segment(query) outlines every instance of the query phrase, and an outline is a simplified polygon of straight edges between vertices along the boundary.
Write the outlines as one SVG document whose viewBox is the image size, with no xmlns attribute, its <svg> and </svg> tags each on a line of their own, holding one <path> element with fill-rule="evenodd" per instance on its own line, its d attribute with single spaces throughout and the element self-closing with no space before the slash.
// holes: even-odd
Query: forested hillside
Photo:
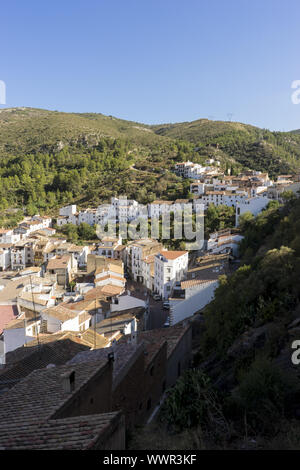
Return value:
<svg viewBox="0 0 300 470">
<path fill-rule="evenodd" d="M 78 114 L 27 108 L 14 108 L 0 110 L 0 212 L 12 207 L 24 207 L 28 214 L 47 211 L 55 214 L 60 206 L 66 203 L 76 203 L 82 206 L 93 206 L 108 201 L 112 195 L 125 194 L 144 204 L 158 198 L 176 199 L 189 196 L 189 182 L 174 175 L 171 170 L 175 162 L 189 160 L 201 163 L 211 157 L 219 159 L 223 170 L 230 168 L 234 174 L 245 168 L 268 171 L 272 177 L 279 173 L 296 171 L 300 160 L 300 135 L 285 133 L 276 133 L 237 123 L 202 120 L 169 125 L 150 126 L 99 114 Z"/>
<path fill-rule="evenodd" d="M 254 168 L 263 171 L 269 171 L 270 175 L 275 175 L 279 172 L 285 172 L 298 167 L 300 163 L 300 136 L 292 133 L 272 132 L 266 129 L 261 129 L 256 127 L 235 122 L 211 121 L 206 119 L 202 119 L 197 121 L 157 126 L 152 127 L 157 134 L 174 138 L 186 140 L 192 142 L 198 147 L 200 152 L 213 148 L 215 155 L 222 159 L 222 156 L 230 157 L 243 166 Z"/>
<path fill-rule="evenodd" d="M 213 301 L 204 309 L 204 323 L 200 323 L 200 334 L 198 338 L 198 351 L 194 358 L 194 369 L 181 378 L 174 389 L 170 393 L 162 411 L 156 432 L 163 444 L 172 445 L 176 442 L 194 446 L 189 448 L 300 448 L 299 406 L 300 388 L 300 366 L 292 364 L 292 342 L 300 339 L 300 200 L 287 196 L 286 204 L 282 206 L 275 202 L 270 203 L 269 207 L 255 218 L 245 215 L 242 221 L 242 229 L 245 236 L 241 247 L 242 253 L 241 265 L 231 277 L 222 276 Z M 135 446 L 147 444 L 152 435 L 146 430 L 139 437 L 135 436 Z M 193 326 L 199 328 L 196 319 Z"/>
</svg>

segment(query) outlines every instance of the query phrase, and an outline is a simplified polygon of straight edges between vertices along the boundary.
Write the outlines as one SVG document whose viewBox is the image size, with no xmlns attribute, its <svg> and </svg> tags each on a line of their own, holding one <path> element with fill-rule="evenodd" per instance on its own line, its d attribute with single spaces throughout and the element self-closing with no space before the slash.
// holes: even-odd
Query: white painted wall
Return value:
<svg viewBox="0 0 300 470">
<path fill-rule="evenodd" d="M 132 308 L 142 307 L 146 307 L 146 302 L 130 295 L 123 295 L 118 297 L 119 304 L 111 304 L 110 307 L 111 312 L 113 312 L 120 311 Z"/>
<path fill-rule="evenodd" d="M 195 286 L 187 290 L 191 291 L 185 294 L 189 297 L 184 300 L 178 300 L 170 299 L 170 325 L 174 325 L 179 322 L 186 318 L 190 317 L 203 308 L 212 300 L 214 296 L 214 292 L 218 284 L 218 279 L 215 282 L 200 286 L 201 287 L 199 291 L 199 286 Z M 198 287 L 198 290 L 195 289 Z"/>
</svg>

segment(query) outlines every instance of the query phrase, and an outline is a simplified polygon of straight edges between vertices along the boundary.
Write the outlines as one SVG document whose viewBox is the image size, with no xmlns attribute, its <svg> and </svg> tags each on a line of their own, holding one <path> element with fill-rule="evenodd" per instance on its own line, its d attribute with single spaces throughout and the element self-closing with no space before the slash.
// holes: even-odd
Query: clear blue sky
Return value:
<svg viewBox="0 0 300 470">
<path fill-rule="evenodd" d="M 5 81 L 7 89 L 6 107 L 25 106 L 73 112 L 97 112 L 146 123 L 177 122 L 207 117 L 220 120 L 228 120 L 228 113 L 234 113 L 231 119 L 277 130 L 300 129 L 300 105 L 293 105 L 291 99 L 291 82 L 300 79 L 300 0 L 44 0 L 10 0 L 1 4 L 0 17 L 0 80 Z"/>
</svg>

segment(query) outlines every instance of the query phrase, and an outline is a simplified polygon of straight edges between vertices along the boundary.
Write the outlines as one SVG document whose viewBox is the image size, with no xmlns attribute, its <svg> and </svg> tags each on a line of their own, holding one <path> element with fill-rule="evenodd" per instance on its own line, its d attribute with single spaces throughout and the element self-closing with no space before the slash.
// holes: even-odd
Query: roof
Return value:
<svg viewBox="0 0 300 470">
<path fill-rule="evenodd" d="M 42 422 L 55 416 L 58 411 L 71 400 L 74 395 L 94 376 L 104 370 L 107 364 L 107 360 L 97 362 L 80 364 L 66 365 L 36 370 L 32 372 L 18 383 L 14 387 L 4 394 L 0 395 L 0 425 L 2 429 L 0 433 L 2 439 L 5 432 L 2 426 L 7 430 L 7 427 L 12 424 L 17 425 L 29 424 L 38 421 Z M 62 383 L 64 374 L 72 372 L 75 371 L 75 386 L 73 391 L 69 393 L 65 392 Z"/>
<path fill-rule="evenodd" d="M 127 309 L 116 311 L 115 311 L 111 313 L 109 318 L 118 317 L 116 316 L 120 317 L 123 315 L 131 315 L 135 317 L 139 317 L 145 313 L 146 309 L 146 307 L 140 306 L 138 307 L 134 307 Z"/>
<path fill-rule="evenodd" d="M 89 346 L 82 344 L 78 341 L 74 341 L 71 335 L 65 335 L 65 339 L 58 338 L 52 340 L 39 346 L 35 345 L 31 346 L 24 346 L 18 349 L 24 350 L 26 351 L 21 351 L 22 359 L 14 363 L 8 364 L 4 369 L 0 370 L 0 388 L 14 386 L 15 384 L 35 370 L 45 368 L 48 364 L 63 365 L 81 351 L 89 349 Z"/>
<path fill-rule="evenodd" d="M 190 280 L 182 281 L 181 284 L 181 289 L 186 289 L 192 287 L 196 285 L 206 284 L 216 282 L 216 280 L 210 279 L 192 279 Z"/>
<path fill-rule="evenodd" d="M 7 353 L 6 356 L 6 363 L 11 364 L 16 363 L 29 354 L 31 354 L 31 347 L 50 343 L 65 339 L 70 339 L 74 342 L 87 346 L 91 346 L 87 342 L 83 340 L 81 335 L 77 332 L 65 330 L 52 333 L 39 333 L 39 337 L 30 341 L 25 345 Z"/>
<path fill-rule="evenodd" d="M 5 327 L 5 326 L 13 320 L 15 319 L 18 314 L 18 310 L 16 305 L 0 305 L 0 335 Z"/>
<path fill-rule="evenodd" d="M 124 272 L 124 270 L 123 265 L 120 265 L 115 263 L 109 262 L 111 263 L 105 263 L 105 265 L 99 267 L 95 270 L 95 274 L 106 273 L 104 272 L 110 271 L 121 274 L 125 273 Z"/>
<path fill-rule="evenodd" d="M 94 288 L 93 288 L 86 292 L 85 296 L 84 294 L 84 299 L 86 300 L 90 300 L 103 299 L 103 300 L 107 298 L 107 294 L 103 293 L 102 287 L 104 286 L 99 286 Z"/>
<path fill-rule="evenodd" d="M 55 257 L 50 259 L 47 266 L 47 270 L 52 269 L 62 269 L 66 268 L 71 257 L 69 256 L 71 255 L 64 255 L 60 257 Z"/>
<path fill-rule="evenodd" d="M 25 315 L 23 314 L 17 318 L 14 318 L 10 321 L 4 326 L 4 330 L 13 329 L 18 329 L 23 328 L 25 327 L 26 319 Z"/>
<path fill-rule="evenodd" d="M 113 368 L 113 387 L 119 375 L 136 353 L 139 349 L 139 355 L 143 350 L 138 344 L 126 343 L 123 342 L 107 348 L 97 349 L 88 351 L 84 351 L 79 353 L 68 362 L 68 364 L 84 363 L 86 362 L 97 361 L 106 359 L 108 354 L 114 352 L 115 356 Z"/>
<path fill-rule="evenodd" d="M 103 277 L 99 277 L 99 278 L 95 280 L 95 283 L 98 283 L 104 280 L 110 279 L 114 279 L 122 282 L 126 282 L 126 279 L 124 277 L 120 276 L 112 275 L 113 274 L 108 274 L 102 273 L 105 274 Z"/>
<path fill-rule="evenodd" d="M 95 349 L 100 348 L 106 348 L 106 347 L 109 343 L 108 339 L 106 338 L 101 334 L 100 334 L 92 328 L 90 328 L 81 334 L 81 338 L 93 348 Z"/>
<path fill-rule="evenodd" d="M 167 328 L 162 328 L 144 331 L 139 331 L 137 337 L 138 343 L 144 343 L 149 356 L 147 361 L 151 362 L 153 356 L 162 346 L 167 341 L 167 358 L 169 358 L 173 352 L 179 342 L 186 333 L 192 326 L 189 324 L 185 324 L 182 322 Z M 129 335 L 127 335 L 120 340 L 125 342 L 129 336 Z"/>
<path fill-rule="evenodd" d="M 122 287 L 106 284 L 108 285 L 101 286 L 101 289 L 104 295 L 105 294 L 109 296 L 112 296 L 119 295 L 124 291 L 124 287 Z"/>
<path fill-rule="evenodd" d="M 179 257 L 184 255 L 188 253 L 188 251 L 173 251 L 164 250 L 160 251 L 160 254 L 166 258 L 166 259 L 171 260 L 177 259 Z"/>
<path fill-rule="evenodd" d="M 127 247 L 124 245 L 119 245 L 113 250 L 116 251 L 121 251 L 125 249 Z"/>
<path fill-rule="evenodd" d="M 120 411 L 93 415 L 72 417 L 60 419 L 54 419 L 41 423 L 37 419 L 29 428 L 27 423 L 12 423 L 2 428 L 0 424 L 0 450 L 20 450 L 24 449 L 35 450 L 79 450 L 92 449 L 97 442 L 97 448 L 102 448 L 98 441 L 103 441 L 103 448 L 106 440 L 106 433 L 110 433 L 110 429 L 114 427 L 120 420 L 122 415 Z"/>
<path fill-rule="evenodd" d="M 119 313 L 121 312 L 117 312 L 118 314 L 109 317 L 102 320 L 96 324 L 96 329 L 98 330 L 102 328 L 103 327 L 115 325 L 119 325 L 120 329 L 121 328 L 126 324 L 132 321 L 135 317 L 131 313 L 121 314 Z"/>
<path fill-rule="evenodd" d="M 148 264 L 149 264 L 153 263 L 155 259 L 155 255 L 153 254 L 154 255 L 150 255 L 142 259 L 142 261 Z"/>
<path fill-rule="evenodd" d="M 151 205 L 161 205 L 165 204 L 169 205 L 173 204 L 173 201 L 167 200 L 156 200 L 152 202 Z"/>
<path fill-rule="evenodd" d="M 45 314 L 55 318 L 63 322 L 76 318 L 82 310 L 71 310 L 70 308 L 62 307 L 61 305 L 57 305 L 57 306 L 47 308 L 42 311 L 42 316 Z"/>
<path fill-rule="evenodd" d="M 50 298 L 47 294 L 43 293 L 23 292 L 19 295 L 19 299 L 34 303 L 40 305 L 45 306 L 47 305 Z"/>
<path fill-rule="evenodd" d="M 10 243 L 0 243 L 0 248 L 3 249 L 8 249 L 12 247 L 14 245 Z"/>
</svg>

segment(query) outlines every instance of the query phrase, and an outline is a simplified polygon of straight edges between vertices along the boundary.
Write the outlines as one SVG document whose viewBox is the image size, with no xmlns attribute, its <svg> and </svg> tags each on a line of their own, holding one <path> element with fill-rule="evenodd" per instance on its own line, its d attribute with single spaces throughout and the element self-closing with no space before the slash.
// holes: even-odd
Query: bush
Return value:
<svg viewBox="0 0 300 470">
<path fill-rule="evenodd" d="M 223 416 L 221 405 L 216 394 L 213 390 L 208 377 L 204 373 L 199 370 L 188 370 L 183 376 L 179 378 L 175 385 L 170 391 L 161 411 L 161 420 L 174 427 L 177 431 L 198 426 L 204 426 L 206 430 L 213 429 L 215 433 L 221 425 L 222 430 L 220 434 L 224 434 L 224 424 L 226 428 L 225 420 Z"/>
</svg>

